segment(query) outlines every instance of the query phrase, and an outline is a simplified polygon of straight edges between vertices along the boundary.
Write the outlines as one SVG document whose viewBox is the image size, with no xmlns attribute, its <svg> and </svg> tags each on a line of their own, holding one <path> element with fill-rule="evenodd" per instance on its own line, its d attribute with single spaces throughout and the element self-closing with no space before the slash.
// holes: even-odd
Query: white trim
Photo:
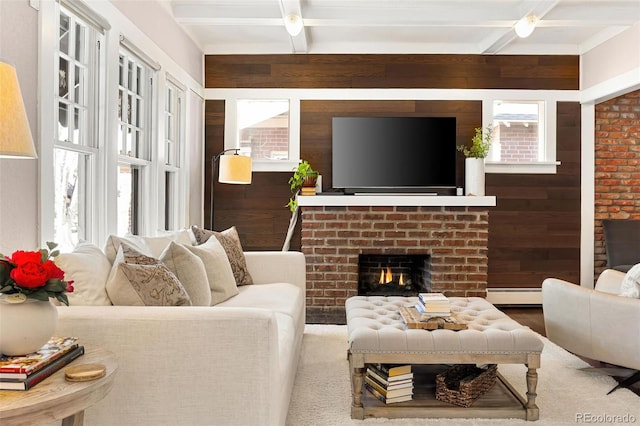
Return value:
<svg viewBox="0 0 640 426">
<path fill-rule="evenodd" d="M 383 195 L 371 193 L 373 194 L 351 195 L 330 195 L 298 196 L 298 205 L 302 207 L 305 206 L 433 206 L 437 207 L 442 206 L 450 206 L 489 207 L 496 206 L 496 196 L 445 196 L 423 195 Z"/>
<path fill-rule="evenodd" d="M 580 285 L 589 288 L 594 288 L 594 252 L 595 238 L 594 234 L 595 206 L 595 104 L 592 102 L 588 103 L 584 103 L 581 108 L 581 137 L 582 141 L 581 150 L 581 219 L 580 242 Z"/>
<path fill-rule="evenodd" d="M 559 161 L 554 161 L 550 162 L 526 162 L 528 163 L 520 162 L 485 162 L 485 173 L 498 173 L 529 174 L 555 174 L 557 171 L 557 166 L 561 164 Z"/>
<path fill-rule="evenodd" d="M 636 90 L 640 88 L 640 67 L 639 67 L 590 87 L 586 88 L 580 90 L 580 101 L 582 104 L 593 102 L 597 104 Z"/>
<path fill-rule="evenodd" d="M 204 99 L 209 100 L 221 100 L 247 98 L 296 98 L 300 100 L 475 100 L 480 101 L 507 98 L 536 101 L 547 100 L 570 102 L 580 102 L 580 92 L 576 90 L 523 90 L 501 89 L 294 89 L 285 88 L 273 89 L 233 88 L 211 89 L 213 88 L 203 89 Z"/>
<path fill-rule="evenodd" d="M 541 288 L 488 288 L 486 300 L 495 305 L 542 305 L 542 299 Z"/>
</svg>

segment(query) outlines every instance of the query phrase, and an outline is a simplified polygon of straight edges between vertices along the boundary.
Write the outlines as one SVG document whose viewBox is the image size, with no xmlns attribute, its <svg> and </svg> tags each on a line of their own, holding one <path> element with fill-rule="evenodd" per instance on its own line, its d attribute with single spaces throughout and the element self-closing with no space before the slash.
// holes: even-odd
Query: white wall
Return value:
<svg viewBox="0 0 640 426">
<path fill-rule="evenodd" d="M 16 160 L 0 159 L 0 253 L 10 255 L 15 249 L 37 249 L 39 240 L 38 219 L 38 160 L 28 159 Z M 0 58 L 14 65 L 16 68 L 34 141 L 39 151 L 37 104 L 38 49 L 38 12 L 29 6 L 28 0 L 1 0 L 0 5 Z"/>
<path fill-rule="evenodd" d="M 167 9 L 158 3 L 151 1 L 111 0 L 114 5 L 151 39 L 155 41 L 168 55 L 190 74 L 193 79 L 203 86 L 204 64 L 204 56 L 201 49 L 174 20 Z"/>
<path fill-rule="evenodd" d="M 146 20 L 149 28 L 166 19 L 167 10 L 149 1 L 116 0 L 120 2 L 127 1 L 136 4 L 117 8 L 106 0 L 87 0 L 86 2 L 104 16 L 110 18 L 113 28 L 124 29 L 133 41 L 149 47 L 147 51 L 163 65 L 163 69 L 181 80 L 187 88 L 188 104 L 199 115 L 194 123 L 187 123 L 188 141 L 195 151 L 187 153 L 191 167 L 202 173 L 202 149 L 204 129 L 202 115 L 203 54 L 188 36 L 164 25 L 157 26 L 155 32 L 148 29 L 148 34 L 132 24 L 132 20 Z M 0 253 L 9 254 L 18 249 L 35 249 L 40 246 L 43 233 L 39 226 L 40 221 L 40 160 L 16 160 L 0 159 Z M 40 36 L 39 31 L 40 12 L 29 6 L 29 0 L 0 0 L 0 57 L 16 66 L 28 116 L 38 152 L 40 152 L 39 95 L 38 81 Z M 192 173 L 190 185 L 192 197 L 188 202 L 186 215 L 189 219 L 200 218 L 196 224 L 202 225 L 202 177 L 195 182 Z M 132 18 L 125 16 L 120 9 L 132 14 Z M 42 6 L 54 0 L 40 0 Z M 150 12 L 143 16 L 142 5 Z M 114 33 L 114 40 L 119 35 Z"/>
</svg>

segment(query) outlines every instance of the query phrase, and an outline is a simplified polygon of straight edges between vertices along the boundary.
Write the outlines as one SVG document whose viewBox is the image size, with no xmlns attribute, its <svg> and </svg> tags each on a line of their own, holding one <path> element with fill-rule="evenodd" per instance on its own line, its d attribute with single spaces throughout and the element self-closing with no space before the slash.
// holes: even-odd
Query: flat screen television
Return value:
<svg viewBox="0 0 640 426">
<path fill-rule="evenodd" d="M 440 195 L 454 195 L 456 185 L 456 119 L 452 117 L 334 117 L 332 121 L 332 186 L 349 194 L 370 192 L 375 193 L 387 192 L 392 193 L 434 193 Z"/>
</svg>

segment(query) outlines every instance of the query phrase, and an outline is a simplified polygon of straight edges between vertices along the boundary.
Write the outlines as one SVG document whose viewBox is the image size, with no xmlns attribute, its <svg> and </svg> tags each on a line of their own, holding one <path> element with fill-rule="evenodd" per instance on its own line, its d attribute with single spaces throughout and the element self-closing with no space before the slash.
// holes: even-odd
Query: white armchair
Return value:
<svg viewBox="0 0 640 426">
<path fill-rule="evenodd" d="M 617 296 L 625 273 L 610 268 L 601 273 L 594 290 L 561 280 L 552 278 L 544 280 L 542 287 L 543 312 L 547 338 L 570 352 L 591 359 L 640 371 L 640 299 Z M 631 383 L 640 379 L 640 373 L 636 372 L 631 378 Z"/>
</svg>

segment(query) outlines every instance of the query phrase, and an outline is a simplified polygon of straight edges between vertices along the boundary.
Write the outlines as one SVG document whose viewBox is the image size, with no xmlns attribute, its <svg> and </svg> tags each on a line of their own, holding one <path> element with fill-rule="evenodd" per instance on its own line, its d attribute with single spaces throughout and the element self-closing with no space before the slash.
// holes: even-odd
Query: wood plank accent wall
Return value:
<svg viewBox="0 0 640 426">
<path fill-rule="evenodd" d="M 205 87 L 210 88 L 453 88 L 476 89 L 538 89 L 579 90 L 579 56 L 491 55 L 352 55 L 313 54 L 305 55 L 205 55 Z"/>
<path fill-rule="evenodd" d="M 379 55 L 217 55 L 205 57 L 205 83 L 207 88 L 401 88 L 500 88 L 577 90 L 579 85 L 579 61 L 577 56 Z M 558 159 L 562 162 L 557 175 L 487 174 L 486 194 L 498 196 L 498 205 L 490 210 L 489 251 L 489 287 L 539 287 L 544 277 L 553 276 L 579 283 L 580 175 L 580 106 L 576 103 L 558 104 Z M 331 117 L 338 115 L 419 116 L 453 116 L 457 118 L 459 143 L 470 143 L 474 127 L 481 125 L 481 103 L 476 101 L 309 101 L 301 101 L 301 155 L 323 174 L 323 188 L 331 187 Z M 215 184 L 215 230 L 237 225 L 245 250 L 279 250 L 284 239 L 290 214 L 284 206 L 290 195 L 287 183 L 290 173 L 254 173 L 252 186 Z M 206 101 L 206 158 L 222 150 L 224 101 Z M 209 166 L 205 179 L 205 218 L 209 217 Z M 292 251 L 301 249 L 299 225 L 291 244 Z M 457 182 L 463 184 L 463 156 L 458 157 Z"/>
</svg>

